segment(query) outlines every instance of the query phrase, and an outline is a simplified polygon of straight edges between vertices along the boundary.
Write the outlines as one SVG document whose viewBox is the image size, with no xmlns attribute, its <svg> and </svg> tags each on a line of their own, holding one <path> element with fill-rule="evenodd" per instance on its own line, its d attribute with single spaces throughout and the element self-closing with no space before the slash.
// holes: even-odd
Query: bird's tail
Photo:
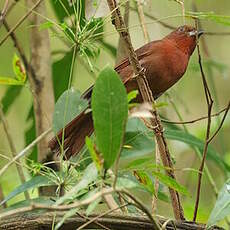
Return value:
<svg viewBox="0 0 230 230">
<path fill-rule="evenodd" d="M 50 148 L 52 152 L 59 154 L 61 153 L 61 148 L 63 132 L 64 132 L 64 138 L 63 149 L 65 154 L 65 158 L 68 159 L 72 156 L 78 154 L 84 145 L 85 143 L 85 137 L 87 136 L 91 136 L 94 130 L 93 126 L 92 113 L 93 112 L 86 112 L 86 110 L 81 113 L 69 123 L 68 123 L 64 129 L 60 130 L 56 136 L 52 139 L 49 142 L 49 148 Z"/>
</svg>

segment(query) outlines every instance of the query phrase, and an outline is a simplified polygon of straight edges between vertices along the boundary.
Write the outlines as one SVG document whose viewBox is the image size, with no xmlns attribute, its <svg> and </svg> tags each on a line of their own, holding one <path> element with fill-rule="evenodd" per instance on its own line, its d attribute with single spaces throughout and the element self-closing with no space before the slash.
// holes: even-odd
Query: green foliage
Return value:
<svg viewBox="0 0 230 230">
<path fill-rule="evenodd" d="M 49 179 L 48 177 L 44 176 L 35 176 L 28 181 L 23 184 L 22 184 L 15 189 L 2 201 L 1 200 L 0 206 L 2 205 L 19 194 L 31 189 L 33 189 L 44 186 L 55 185 L 55 182 Z"/>
<path fill-rule="evenodd" d="M 122 159 L 129 159 L 129 161 L 137 159 L 139 157 L 144 158 L 142 157 L 150 155 L 148 154 L 154 151 L 153 132 L 148 129 L 139 119 L 135 118 L 128 119 L 126 134 L 125 143 L 122 150 Z M 204 142 L 205 141 L 201 140 L 193 135 L 187 133 L 181 129 L 180 129 L 175 126 L 169 125 L 165 130 L 165 137 L 171 140 L 176 140 L 198 148 L 203 153 Z M 208 148 L 207 159 L 211 160 L 221 169 L 226 173 L 230 171 L 230 166 L 223 160 L 215 149 L 211 145 L 210 144 Z"/>
<path fill-rule="evenodd" d="M 125 126 L 128 114 L 128 107 L 126 91 L 124 86 L 120 79 L 118 74 L 110 67 L 107 67 L 101 71 L 97 80 L 94 87 L 92 97 L 92 111 L 95 130 L 96 136 L 96 143 L 99 150 L 103 155 L 104 161 L 104 166 L 106 170 L 111 167 L 120 152 L 123 141 Z"/>
<path fill-rule="evenodd" d="M 57 200 L 56 205 L 61 204 L 68 201 L 71 201 L 77 197 L 79 192 L 80 191 L 87 188 L 89 184 L 96 180 L 98 175 L 97 169 L 94 163 L 92 163 L 85 169 L 84 174 L 81 179 L 70 191 L 66 192 L 66 194 Z"/>
<path fill-rule="evenodd" d="M 95 146 L 92 141 L 89 137 L 86 137 L 85 142 L 87 146 L 90 153 L 92 159 L 96 166 L 98 171 L 101 172 L 102 167 L 102 163 L 99 155 L 96 151 Z"/>
<path fill-rule="evenodd" d="M 224 185 L 220 191 L 214 208 L 213 209 L 209 218 L 207 225 L 208 228 L 215 224 L 219 221 L 224 219 L 225 218 L 230 215 L 230 180 L 228 180 Z"/>
<path fill-rule="evenodd" d="M 72 62 L 73 52 L 71 51 L 69 51 L 59 60 L 53 63 L 52 66 L 52 73 L 54 90 L 55 102 L 59 98 L 64 91 L 68 89 L 68 86 L 70 78 L 71 60 Z"/>
<path fill-rule="evenodd" d="M 11 106 L 14 102 L 19 96 L 23 88 L 22 86 L 16 86 L 18 87 L 13 86 L 9 86 L 6 91 L 1 101 L 3 106 L 3 110 L 4 114 L 6 114 Z"/>
<path fill-rule="evenodd" d="M 12 64 L 15 76 L 15 78 L 9 77 L 1 77 L 0 75 L 0 85 L 24 85 L 24 84 L 26 80 L 26 73 L 23 65 L 21 61 L 17 55 L 15 54 L 13 58 L 13 62 Z"/>
<path fill-rule="evenodd" d="M 53 117 L 53 129 L 56 134 L 59 130 L 60 130 L 65 127 L 65 125 L 75 118 L 81 112 L 85 109 L 86 109 L 88 105 L 87 101 L 81 98 L 81 96 L 80 92 L 75 90 L 72 88 L 63 93 L 60 97 L 55 105 L 55 109 Z"/>
</svg>

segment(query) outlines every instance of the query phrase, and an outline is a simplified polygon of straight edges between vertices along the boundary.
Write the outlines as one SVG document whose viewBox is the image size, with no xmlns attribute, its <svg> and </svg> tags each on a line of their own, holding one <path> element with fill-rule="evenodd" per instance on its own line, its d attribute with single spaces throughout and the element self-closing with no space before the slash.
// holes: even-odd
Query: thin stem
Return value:
<svg viewBox="0 0 230 230">
<path fill-rule="evenodd" d="M 1 104 L 0 105 L 0 120 L 2 121 L 4 130 L 10 147 L 11 151 L 13 157 L 16 157 L 16 148 L 14 144 L 13 139 L 9 131 L 9 126 L 7 121 L 4 115 Z M 20 160 L 18 160 L 16 164 L 16 168 L 18 172 L 18 174 L 22 184 L 26 182 L 25 176 L 21 164 Z M 26 200 L 29 200 L 30 198 L 28 191 L 25 191 L 24 193 Z"/>
<path fill-rule="evenodd" d="M 0 42 L 0 46 L 4 43 L 11 34 L 13 32 L 22 24 L 33 11 L 43 0 L 38 0 L 36 4 L 28 10 L 28 12 L 20 19 L 18 21 L 4 37 Z"/>
</svg>

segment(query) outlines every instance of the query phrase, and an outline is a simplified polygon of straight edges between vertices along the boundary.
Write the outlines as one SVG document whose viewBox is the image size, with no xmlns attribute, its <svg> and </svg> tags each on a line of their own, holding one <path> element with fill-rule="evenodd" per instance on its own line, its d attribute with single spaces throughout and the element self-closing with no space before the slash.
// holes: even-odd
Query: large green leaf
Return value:
<svg viewBox="0 0 230 230">
<path fill-rule="evenodd" d="M 10 107 L 19 96 L 23 88 L 22 86 L 16 86 L 18 87 L 13 86 L 9 86 L 6 91 L 1 101 L 3 106 L 3 112 L 6 113 L 8 112 L 8 110 Z"/>
<path fill-rule="evenodd" d="M 196 137 L 181 130 L 167 129 L 166 128 L 165 133 L 166 137 L 173 140 L 177 140 L 183 142 L 192 146 L 198 147 L 202 153 L 204 146 L 204 141 Z M 208 149 L 207 158 L 213 161 L 221 168 L 225 171 L 225 172 L 230 171 L 230 167 L 219 155 L 211 145 L 209 145 Z"/>
<path fill-rule="evenodd" d="M 207 227 L 210 227 L 219 221 L 230 215 L 230 180 L 228 180 L 224 185 L 219 193 L 215 206 L 212 211 L 207 224 Z"/>
<path fill-rule="evenodd" d="M 123 84 L 120 79 L 119 75 L 111 67 L 107 67 L 101 71 L 97 80 L 95 84 L 92 96 L 92 104 L 93 118 L 95 130 L 97 147 L 98 147 L 104 158 L 104 165 L 106 169 L 110 168 L 114 162 L 121 149 L 123 141 L 125 126 L 128 114 L 128 107 L 127 96 L 125 88 Z"/>
<path fill-rule="evenodd" d="M 8 195 L 0 204 L 0 206 L 8 201 L 19 194 L 24 192 L 30 189 L 39 188 L 37 187 L 46 186 L 55 185 L 55 182 L 51 180 L 47 177 L 43 176 L 35 176 L 28 181 L 19 186 Z"/>
<path fill-rule="evenodd" d="M 137 118 L 132 118 L 128 120 L 126 131 L 125 140 L 126 145 L 123 148 L 122 154 L 122 158 L 128 158 L 134 160 L 139 158 L 143 158 L 143 155 L 146 155 L 154 150 L 153 132 L 147 128 L 141 120 Z M 204 146 L 204 141 L 198 138 L 191 134 L 189 134 L 182 130 L 170 124 L 164 131 L 166 138 L 179 141 L 198 148 L 202 153 Z M 211 160 L 221 168 L 225 172 L 230 172 L 230 167 L 219 155 L 211 145 L 209 145 L 207 155 L 207 159 Z"/>
<path fill-rule="evenodd" d="M 72 88 L 70 89 L 65 91 L 60 97 L 55 105 L 55 109 L 53 117 L 53 129 L 55 133 L 56 133 L 64 127 L 68 123 L 72 120 L 81 112 L 85 109 L 87 108 L 88 104 L 87 100 L 81 98 L 81 93 L 78 91 Z"/>
</svg>

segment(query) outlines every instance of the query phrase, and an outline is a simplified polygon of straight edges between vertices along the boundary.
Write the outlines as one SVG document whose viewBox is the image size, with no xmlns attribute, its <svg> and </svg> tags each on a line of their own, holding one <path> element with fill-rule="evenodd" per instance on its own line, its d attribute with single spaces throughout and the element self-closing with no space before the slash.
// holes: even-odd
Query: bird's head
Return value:
<svg viewBox="0 0 230 230">
<path fill-rule="evenodd" d="M 203 33 L 203 31 L 197 31 L 197 29 L 193 27 L 188 25 L 183 25 L 185 26 L 181 26 L 169 34 L 169 35 L 164 38 L 167 39 L 174 43 L 181 51 L 190 55 L 192 54 L 196 46 L 197 40 Z"/>
</svg>

